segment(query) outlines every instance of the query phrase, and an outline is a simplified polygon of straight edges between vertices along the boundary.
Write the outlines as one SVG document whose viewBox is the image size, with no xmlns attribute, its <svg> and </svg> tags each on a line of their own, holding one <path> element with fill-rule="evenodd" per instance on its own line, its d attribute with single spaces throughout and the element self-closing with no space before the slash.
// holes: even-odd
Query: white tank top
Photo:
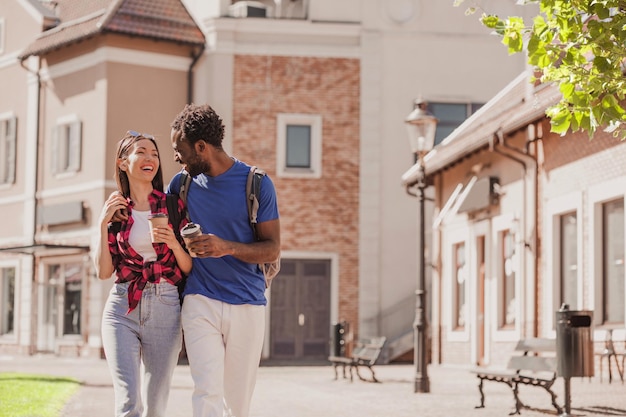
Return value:
<svg viewBox="0 0 626 417">
<path fill-rule="evenodd" d="M 133 210 L 132 215 L 134 222 L 130 231 L 129 240 L 130 245 L 142 256 L 145 262 L 155 261 L 157 257 L 156 253 L 152 244 L 148 218 L 151 212 L 149 211 L 141 211 Z"/>
</svg>

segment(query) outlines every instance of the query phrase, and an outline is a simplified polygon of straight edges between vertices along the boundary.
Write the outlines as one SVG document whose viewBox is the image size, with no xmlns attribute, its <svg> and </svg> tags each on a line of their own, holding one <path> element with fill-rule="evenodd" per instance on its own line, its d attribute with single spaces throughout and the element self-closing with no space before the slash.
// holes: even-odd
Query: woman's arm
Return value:
<svg viewBox="0 0 626 417">
<path fill-rule="evenodd" d="M 104 222 L 100 224 L 100 238 L 97 243 L 95 255 L 95 266 L 97 275 L 99 279 L 107 279 L 111 277 L 114 271 L 111 253 L 110 254 L 108 243 L 108 222 Z"/>
<path fill-rule="evenodd" d="M 110 195 L 104 205 L 99 219 L 100 229 L 100 237 L 97 243 L 95 254 L 95 266 L 98 278 L 101 279 L 108 279 L 114 274 L 114 267 L 111 253 L 109 249 L 108 238 L 108 225 L 116 211 L 127 207 L 127 202 L 119 193 L 115 192 Z"/>
</svg>

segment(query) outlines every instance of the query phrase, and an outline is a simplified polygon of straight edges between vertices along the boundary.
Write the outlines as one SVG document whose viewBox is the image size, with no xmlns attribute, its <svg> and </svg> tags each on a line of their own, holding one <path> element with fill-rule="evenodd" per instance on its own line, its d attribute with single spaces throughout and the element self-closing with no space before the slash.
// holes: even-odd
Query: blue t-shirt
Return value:
<svg viewBox="0 0 626 417">
<path fill-rule="evenodd" d="M 189 186 L 187 197 L 187 206 L 190 219 L 201 226 L 203 233 L 211 233 L 225 240 L 247 243 L 255 241 L 253 230 L 249 222 L 246 197 L 246 184 L 250 166 L 234 158 L 234 164 L 229 170 L 215 177 L 201 174 L 193 178 Z M 264 305 L 268 302 L 265 297 L 265 279 L 257 264 L 246 263 L 231 256 L 218 258 L 193 258 L 193 266 L 186 283 L 184 295 L 199 294 L 231 304 L 243 304 Z M 279 218 L 275 188 L 270 178 L 266 175 L 261 182 L 257 220 L 260 223 Z M 180 171 L 172 179 L 168 187 L 168 192 L 178 193 L 180 188 Z"/>
</svg>

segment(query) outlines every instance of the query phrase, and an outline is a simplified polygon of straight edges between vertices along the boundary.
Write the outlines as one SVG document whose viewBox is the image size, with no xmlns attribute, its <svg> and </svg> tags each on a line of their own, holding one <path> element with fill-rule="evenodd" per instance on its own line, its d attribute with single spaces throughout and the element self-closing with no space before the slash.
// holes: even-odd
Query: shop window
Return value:
<svg viewBox="0 0 626 417">
<path fill-rule="evenodd" d="M 517 278 L 517 258 L 515 248 L 514 234 L 509 230 L 500 231 L 500 246 L 501 250 L 500 255 L 499 281 L 501 289 L 499 295 L 499 327 L 503 329 L 513 328 L 516 324 Z"/>
<path fill-rule="evenodd" d="M 64 310 L 63 325 L 63 334 L 81 334 L 81 307 L 82 285 L 82 268 L 80 264 L 68 264 L 65 268 L 64 293 L 63 312 Z"/>
<path fill-rule="evenodd" d="M 14 334 L 15 326 L 15 275 L 15 270 L 14 266 L 9 268 L 0 268 L 0 335 Z"/>
<path fill-rule="evenodd" d="M 577 214 L 574 212 L 561 215 L 559 223 L 560 229 L 560 275 L 559 279 L 560 287 L 560 295 L 559 306 L 564 303 L 568 304 L 571 309 L 576 309 L 579 303 L 578 288 L 578 230 Z"/>
<path fill-rule="evenodd" d="M 454 246 L 453 252 L 454 256 L 454 281 L 453 285 L 454 291 L 453 313 L 455 330 L 462 330 L 465 328 L 467 321 L 467 307 L 466 298 L 467 276 L 468 269 L 466 262 L 465 243 L 459 243 Z"/>
<path fill-rule="evenodd" d="M 81 334 L 82 293 L 82 284 L 83 268 L 81 263 L 67 263 L 65 264 L 55 264 L 49 265 L 48 308 L 50 318 L 47 322 L 56 328 L 55 336 L 76 335 Z"/>
<path fill-rule="evenodd" d="M 602 324 L 616 325 L 624 325 L 625 309 L 624 303 L 625 291 L 624 269 L 625 251 L 624 217 L 624 199 L 613 200 L 602 205 L 602 220 L 603 248 L 602 253 L 603 271 L 601 292 L 602 296 Z"/>
</svg>

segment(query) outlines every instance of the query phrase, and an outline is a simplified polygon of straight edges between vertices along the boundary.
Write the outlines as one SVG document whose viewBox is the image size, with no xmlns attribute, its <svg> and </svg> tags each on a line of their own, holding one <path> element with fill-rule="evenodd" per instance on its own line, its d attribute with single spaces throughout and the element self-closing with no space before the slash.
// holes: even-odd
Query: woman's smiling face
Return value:
<svg viewBox="0 0 626 417">
<path fill-rule="evenodd" d="M 127 174 L 131 177 L 148 181 L 152 181 L 158 170 L 160 165 L 159 154 L 157 149 L 152 140 L 148 139 L 140 139 L 133 144 L 131 150 L 126 159 L 127 163 Z"/>
</svg>

